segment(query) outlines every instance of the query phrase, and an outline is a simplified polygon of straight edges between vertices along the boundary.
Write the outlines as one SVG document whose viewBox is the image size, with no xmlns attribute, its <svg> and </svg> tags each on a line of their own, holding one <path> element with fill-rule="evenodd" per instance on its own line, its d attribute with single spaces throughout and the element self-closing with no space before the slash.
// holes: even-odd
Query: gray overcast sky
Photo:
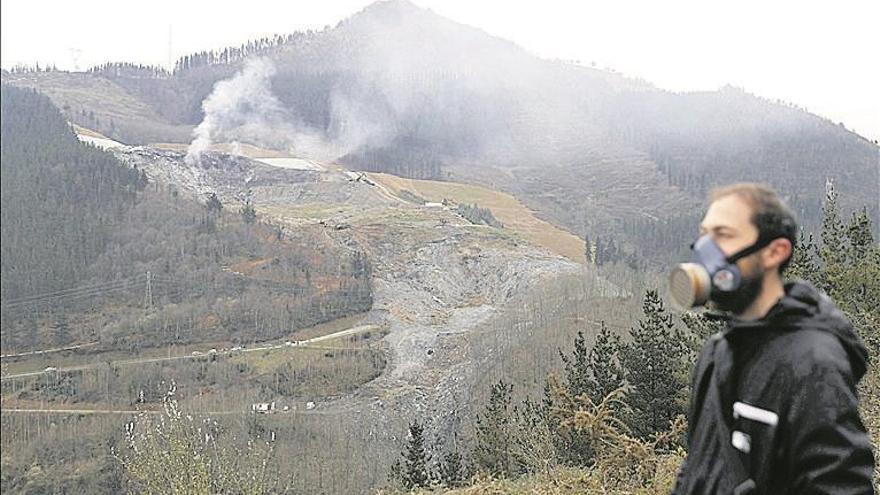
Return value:
<svg viewBox="0 0 880 495">
<path fill-rule="evenodd" d="M 513 41 L 541 57 L 589 61 L 649 81 L 660 87 L 676 91 L 711 90 L 729 83 L 765 97 L 793 102 L 873 139 L 880 139 L 880 0 L 813 1 L 809 0 L 674 0 L 558 1 L 523 2 L 466 0 L 414 0 L 417 4 L 450 18 Z M 124 61 L 168 65 L 170 27 L 172 58 L 201 49 L 217 48 L 272 34 L 332 25 L 372 2 L 362 0 L 280 1 L 256 0 L 171 1 L 127 2 L 116 0 L 2 0 L 1 62 L 4 69 L 19 63 L 53 63 L 63 69 L 73 69 L 75 64 L 82 68 L 106 61 Z"/>
</svg>

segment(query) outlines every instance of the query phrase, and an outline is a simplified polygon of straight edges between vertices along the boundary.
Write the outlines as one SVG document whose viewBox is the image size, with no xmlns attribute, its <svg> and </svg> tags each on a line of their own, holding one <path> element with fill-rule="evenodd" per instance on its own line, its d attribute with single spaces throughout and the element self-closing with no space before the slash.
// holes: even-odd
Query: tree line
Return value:
<svg viewBox="0 0 880 495">
<path fill-rule="evenodd" d="M 176 189 L 149 182 L 143 172 L 120 163 L 113 155 L 80 142 L 49 99 L 37 92 L 3 85 L 2 136 L 2 297 L 3 350 L 27 350 L 96 341 L 109 348 L 137 349 L 144 346 L 231 339 L 243 342 L 270 339 L 295 329 L 367 310 L 372 306 L 371 268 L 364 252 L 336 247 L 316 228 L 293 232 L 262 222 L 250 203 L 228 212 L 214 195 L 202 198 L 203 204 L 182 196 Z"/>
<path fill-rule="evenodd" d="M 686 312 L 677 317 L 668 311 L 656 291 L 650 290 L 644 294 L 641 317 L 626 336 L 616 335 L 602 323 L 591 346 L 581 330 L 566 351 L 560 350 L 562 370 L 549 374 L 539 397 L 514 400 L 514 386 L 503 379 L 492 385 L 488 398 L 474 419 L 469 437 L 430 440 L 428 418 L 415 418 L 410 424 L 399 455 L 390 468 L 388 485 L 391 492 L 424 489 L 446 490 L 469 485 L 494 486 L 490 480 L 520 480 L 538 477 L 548 488 L 564 477 L 584 488 L 595 486 L 619 494 L 643 489 L 647 493 L 668 493 L 684 451 L 685 414 L 689 395 L 689 375 L 704 339 L 724 328 L 722 322 L 704 313 Z M 866 209 L 856 210 L 846 220 L 841 213 L 837 191 L 829 185 L 823 207 L 823 222 L 819 234 L 802 233 L 786 278 L 806 280 L 830 295 L 853 324 L 873 355 L 880 353 L 880 310 L 875 303 L 880 299 L 880 247 L 873 237 L 873 225 Z M 873 362 L 861 384 L 862 415 L 876 446 L 880 440 L 880 372 Z M 581 475 L 569 476 L 573 467 Z"/>
</svg>

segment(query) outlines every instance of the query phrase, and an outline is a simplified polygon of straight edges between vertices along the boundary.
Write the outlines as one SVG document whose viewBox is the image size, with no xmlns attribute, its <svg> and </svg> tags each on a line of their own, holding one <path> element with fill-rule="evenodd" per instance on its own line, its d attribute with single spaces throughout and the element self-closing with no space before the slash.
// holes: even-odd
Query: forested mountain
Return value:
<svg viewBox="0 0 880 495">
<path fill-rule="evenodd" d="M 99 341 L 108 348 L 133 348 L 209 340 L 256 341 L 280 336 L 286 332 L 371 308 L 370 266 L 362 253 L 333 246 L 317 232 L 306 229 L 287 239 L 280 228 L 257 222 L 252 209 L 248 215 L 226 210 L 214 196 L 203 205 L 162 184 L 148 184 L 145 173 L 120 163 L 113 155 L 79 141 L 49 98 L 32 90 L 2 85 L 2 310 L 4 352 Z"/>
<path fill-rule="evenodd" d="M 3 493 L 167 493 L 170 487 L 207 493 L 361 493 L 379 488 L 462 487 L 477 469 L 492 487 L 539 481 L 521 492 L 561 489 L 630 492 L 667 491 L 681 458 L 681 420 L 694 353 L 717 325 L 694 314 L 673 315 L 663 303 L 662 272 L 682 258 L 698 227 L 705 194 L 713 184 L 760 179 L 779 188 L 817 240 L 800 247 L 792 270 L 830 292 L 877 353 L 877 280 L 878 148 L 857 134 L 790 104 L 765 100 L 735 88 L 678 95 L 606 70 L 537 58 L 514 44 L 400 0 L 372 4 L 332 28 L 288 34 L 182 57 L 172 70 L 119 62 L 80 72 L 20 69 L 2 72 L 2 275 L 0 291 Z M 271 155 L 263 163 L 208 147 L 201 162 L 183 153 L 196 134 L 229 149 Z M 880 426 L 876 365 L 863 392 L 875 444 Z M 106 152 L 78 141 L 71 122 L 127 144 Z M 383 171 L 424 181 L 351 170 Z"/>
<path fill-rule="evenodd" d="M 2 251 L 2 297 L 4 301 L 68 288 L 87 277 L 88 268 L 106 247 L 111 230 L 120 222 L 124 213 L 133 206 L 137 193 L 146 186 L 146 177 L 139 171 L 120 166 L 117 160 L 108 154 L 95 148 L 82 145 L 57 109 L 47 97 L 34 91 L 2 85 L 2 121 L 0 151 L 2 162 Z"/>
<path fill-rule="evenodd" d="M 815 221 L 821 218 L 821 205 L 826 179 L 833 179 L 837 185 L 872 208 L 877 208 L 878 186 L 877 166 L 880 150 L 876 145 L 838 125 L 788 104 L 761 99 L 729 85 L 717 91 L 677 94 L 659 92 L 619 95 L 607 116 L 609 128 L 626 139 L 633 146 L 648 153 L 671 185 L 702 196 L 714 184 L 751 180 L 776 184 L 788 197 L 788 202 L 815 226 Z M 859 207 L 849 199 L 848 206 Z"/>
<path fill-rule="evenodd" d="M 414 177 L 447 178 L 493 186 L 514 193 L 544 217 L 583 236 L 614 238 L 630 256 L 658 260 L 652 253 L 638 253 L 644 243 L 672 249 L 684 233 L 675 223 L 690 224 L 693 219 L 677 220 L 702 202 L 705 191 L 714 184 L 743 180 L 765 180 L 781 190 L 808 225 L 817 225 L 825 181 L 832 178 L 852 209 L 866 204 L 876 216 L 878 191 L 877 146 L 840 126 L 785 103 L 767 101 L 731 87 L 711 92 L 676 94 L 603 70 L 539 59 L 513 44 L 471 27 L 460 25 L 403 0 L 377 2 L 331 28 L 263 39 L 245 45 L 183 56 L 173 73 L 121 63 L 104 65 L 87 74 L 33 73 L 4 74 L 9 83 L 42 88 L 74 120 L 126 142 L 188 141 L 187 132 L 203 120 L 202 103 L 218 81 L 233 77 L 253 56 L 271 61 L 271 92 L 280 104 L 280 118 L 302 138 L 278 140 L 276 146 L 345 163 L 352 167 Z M 91 84 L 105 96 L 98 100 L 82 98 L 82 86 Z M 642 234 L 657 229 L 664 237 Z"/>
</svg>

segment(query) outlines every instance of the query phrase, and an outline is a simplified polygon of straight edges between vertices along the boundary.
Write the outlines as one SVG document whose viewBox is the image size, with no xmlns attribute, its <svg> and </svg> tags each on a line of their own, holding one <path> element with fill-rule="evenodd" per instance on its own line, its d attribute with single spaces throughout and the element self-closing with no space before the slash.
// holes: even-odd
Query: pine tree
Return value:
<svg viewBox="0 0 880 495">
<path fill-rule="evenodd" d="M 588 365 L 590 370 L 589 387 L 589 394 L 594 403 L 598 403 L 609 394 L 623 385 L 623 377 L 619 362 L 619 353 L 621 345 L 618 337 L 612 334 L 603 320 L 600 324 L 600 330 L 588 357 Z"/>
<path fill-rule="evenodd" d="M 392 463 L 392 464 L 389 470 L 388 479 L 389 484 L 396 487 L 401 487 L 403 484 L 403 469 L 400 457 Z"/>
<path fill-rule="evenodd" d="M 819 253 L 824 268 L 822 276 L 816 282 L 825 291 L 831 293 L 840 280 L 842 264 L 844 262 L 846 233 L 840 216 L 838 204 L 838 195 L 833 185 L 833 181 L 829 180 L 826 184 L 826 196 L 823 208 L 823 220 L 821 234 L 822 244 Z"/>
<path fill-rule="evenodd" d="M 438 477 L 443 486 L 450 488 L 456 488 L 464 485 L 467 478 L 467 472 L 463 456 L 456 448 L 445 453 L 439 467 Z"/>
<path fill-rule="evenodd" d="M 584 241 L 585 247 L 585 256 L 587 263 L 595 263 L 594 254 L 594 247 L 589 236 L 590 235 L 585 235 Z"/>
<path fill-rule="evenodd" d="M 560 356 L 563 362 L 566 388 L 572 396 L 586 394 L 595 402 L 601 401 L 607 394 L 621 386 L 623 382 L 618 362 L 619 340 L 608 329 L 603 320 L 595 342 L 591 348 L 587 348 L 583 331 L 578 331 L 571 354 L 567 355 L 559 349 Z"/>
<path fill-rule="evenodd" d="M 559 352 L 564 365 L 564 385 L 568 394 L 573 397 L 585 395 L 595 403 L 600 402 L 607 394 L 624 384 L 618 358 L 620 345 L 618 339 L 612 335 L 603 321 L 595 342 L 591 348 L 587 348 L 583 332 L 579 331 L 574 340 L 572 352 L 567 355 L 560 350 Z M 550 423 L 551 436 L 561 462 L 568 465 L 585 466 L 591 463 L 593 454 L 588 437 L 588 432 L 577 431 L 570 428 L 562 428 L 557 417 L 550 415 L 547 419 Z M 552 410 L 554 403 L 549 380 L 544 387 L 544 411 Z"/>
<path fill-rule="evenodd" d="M 638 437 L 647 438 L 653 434 L 667 429 L 670 422 L 678 415 L 684 413 L 687 397 L 688 347 L 683 334 L 676 329 L 671 315 L 667 313 L 657 291 L 651 290 L 646 293 L 643 305 L 644 316 L 636 327 L 631 330 L 632 341 L 622 346 L 620 354 L 623 375 L 631 389 L 627 402 L 631 409 L 628 425 Z"/>
<path fill-rule="evenodd" d="M 209 213 L 218 213 L 222 211 L 223 207 L 222 203 L 221 203 L 216 194 L 212 192 L 208 198 L 206 203 L 206 207 Z"/>
<path fill-rule="evenodd" d="M 793 279 L 815 280 L 819 275 L 820 271 L 818 263 L 819 255 L 818 249 L 811 233 L 807 237 L 802 231 L 792 254 L 792 258 L 785 275 L 788 279 L 795 280 Z"/>
<path fill-rule="evenodd" d="M 577 431 L 570 435 L 561 426 L 562 418 L 539 402 L 526 398 L 517 409 L 514 439 L 514 455 L 518 474 L 545 472 L 557 465 L 560 461 L 583 466 L 592 458 L 589 441 Z M 568 450 L 560 450 L 560 445 L 570 448 Z M 560 443 L 560 440 L 567 440 L 567 443 Z"/>
<path fill-rule="evenodd" d="M 851 321 L 873 353 L 880 352 L 880 311 L 876 302 L 880 299 L 880 248 L 874 240 L 872 222 L 865 208 L 853 214 L 845 226 L 841 220 L 837 205 L 838 195 L 829 181 L 823 213 L 822 230 L 820 234 L 821 246 L 807 248 L 818 254 L 807 270 L 797 269 L 800 257 L 796 251 L 792 265 L 794 274 L 807 280 L 825 291 Z"/>
<path fill-rule="evenodd" d="M 513 447 L 516 409 L 512 404 L 512 394 L 513 386 L 500 380 L 497 384 L 493 385 L 488 403 L 483 412 L 478 415 L 475 422 L 476 438 L 473 457 L 477 468 L 487 471 L 492 474 L 504 477 L 513 475 L 514 462 Z"/>
<path fill-rule="evenodd" d="M 850 264 L 858 264 L 867 258 L 875 245 L 872 232 L 872 224 L 867 209 L 863 207 L 861 211 L 857 213 L 853 213 L 849 223 L 846 227 L 846 236 L 848 240 L 848 248 L 847 256 Z"/>
<path fill-rule="evenodd" d="M 558 351 L 564 366 L 565 385 L 569 392 L 574 396 L 591 393 L 591 371 L 589 359 L 590 352 L 586 345 L 583 331 L 579 330 L 574 340 L 574 346 L 570 355 L 566 355 L 560 348 Z"/>
<path fill-rule="evenodd" d="M 247 224 L 252 224 L 256 221 L 257 215 L 256 211 L 248 198 L 245 204 L 240 211 L 243 221 Z"/>
<path fill-rule="evenodd" d="M 830 280 L 828 293 L 850 319 L 865 341 L 875 349 L 880 350 L 880 331 L 877 326 L 880 321 L 880 310 L 877 303 L 880 299 L 880 246 L 874 243 L 872 231 L 872 224 L 865 209 L 853 215 L 845 230 L 844 254 L 839 264 L 825 267 L 826 278 Z"/>
<path fill-rule="evenodd" d="M 706 340 L 712 335 L 723 329 L 723 320 L 709 318 L 706 313 L 688 312 L 684 312 L 681 316 L 682 321 L 690 333 L 690 347 L 691 357 L 690 361 L 695 364 L 698 356 Z"/>
<path fill-rule="evenodd" d="M 409 490 L 416 488 L 422 488 L 430 486 L 432 481 L 432 476 L 428 469 L 429 459 L 428 453 L 425 447 L 424 436 L 424 428 L 422 424 L 417 421 L 413 421 L 408 428 L 409 435 L 406 447 L 403 456 L 403 460 L 400 472 L 402 476 L 402 482 L 404 487 Z"/>
</svg>

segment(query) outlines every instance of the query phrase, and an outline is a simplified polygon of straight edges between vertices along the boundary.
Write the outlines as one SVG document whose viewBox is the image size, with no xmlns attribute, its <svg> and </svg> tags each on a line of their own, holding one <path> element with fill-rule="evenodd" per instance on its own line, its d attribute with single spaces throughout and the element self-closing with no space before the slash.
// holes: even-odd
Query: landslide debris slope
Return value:
<svg viewBox="0 0 880 495">
<path fill-rule="evenodd" d="M 217 82 L 231 78 L 254 57 L 265 57 L 275 68 L 270 87 L 293 126 L 334 144 L 335 156 L 319 156 L 326 161 L 340 161 L 352 168 L 420 178 L 445 179 L 484 185 L 513 194 L 544 218 L 581 236 L 613 237 L 640 256 L 658 258 L 639 247 L 654 244 L 660 254 L 682 247 L 680 240 L 711 185 L 746 180 L 769 182 L 779 189 L 807 225 L 818 225 L 826 179 L 834 179 L 848 210 L 866 205 L 876 215 L 878 191 L 877 146 L 844 127 L 788 103 L 763 99 L 731 86 L 700 93 L 672 93 L 604 69 L 537 58 L 516 45 L 401 0 L 374 3 L 330 29 L 292 34 L 242 50 L 230 48 L 183 57 L 173 73 L 114 64 L 81 74 L 59 72 L 3 73 L 3 82 L 44 90 L 75 122 L 127 143 L 185 142 L 204 116 L 201 105 Z"/>
<path fill-rule="evenodd" d="M 281 226 L 286 236 L 295 236 L 300 228 L 319 228 L 338 245 L 365 251 L 372 266 L 375 305 L 365 321 L 389 330 L 384 339 L 390 357 L 385 373 L 352 394 L 318 406 L 318 420 L 305 416 L 303 426 L 320 432 L 320 442 L 349 445 L 353 456 L 366 462 L 339 461 L 339 451 L 302 446 L 290 455 L 306 455 L 327 461 L 323 479 L 334 479 L 338 492 L 357 492 L 383 483 L 390 463 L 398 452 L 407 421 L 416 418 L 428 420 L 432 432 L 451 432 L 470 414 L 475 387 L 484 385 L 484 375 L 500 357 L 503 348 L 490 346 L 473 347 L 474 342 L 486 342 L 486 329 L 514 305 L 545 287 L 563 280 L 579 280 L 581 284 L 599 286 L 603 284 L 589 268 L 528 241 L 525 236 L 511 229 L 474 225 L 457 214 L 454 208 L 407 201 L 394 190 L 365 176 L 326 163 L 323 171 L 278 169 L 244 157 L 214 152 L 205 153 L 200 164 L 188 166 L 181 151 L 121 146 L 111 150 L 126 163 L 144 171 L 150 179 L 170 185 L 203 199 L 214 192 L 227 208 L 239 208 L 247 199 L 256 208 L 259 220 Z M 507 348 L 515 348 L 520 333 L 513 327 L 503 338 Z M 305 470 L 297 482 L 313 487 L 315 471 Z"/>
</svg>

